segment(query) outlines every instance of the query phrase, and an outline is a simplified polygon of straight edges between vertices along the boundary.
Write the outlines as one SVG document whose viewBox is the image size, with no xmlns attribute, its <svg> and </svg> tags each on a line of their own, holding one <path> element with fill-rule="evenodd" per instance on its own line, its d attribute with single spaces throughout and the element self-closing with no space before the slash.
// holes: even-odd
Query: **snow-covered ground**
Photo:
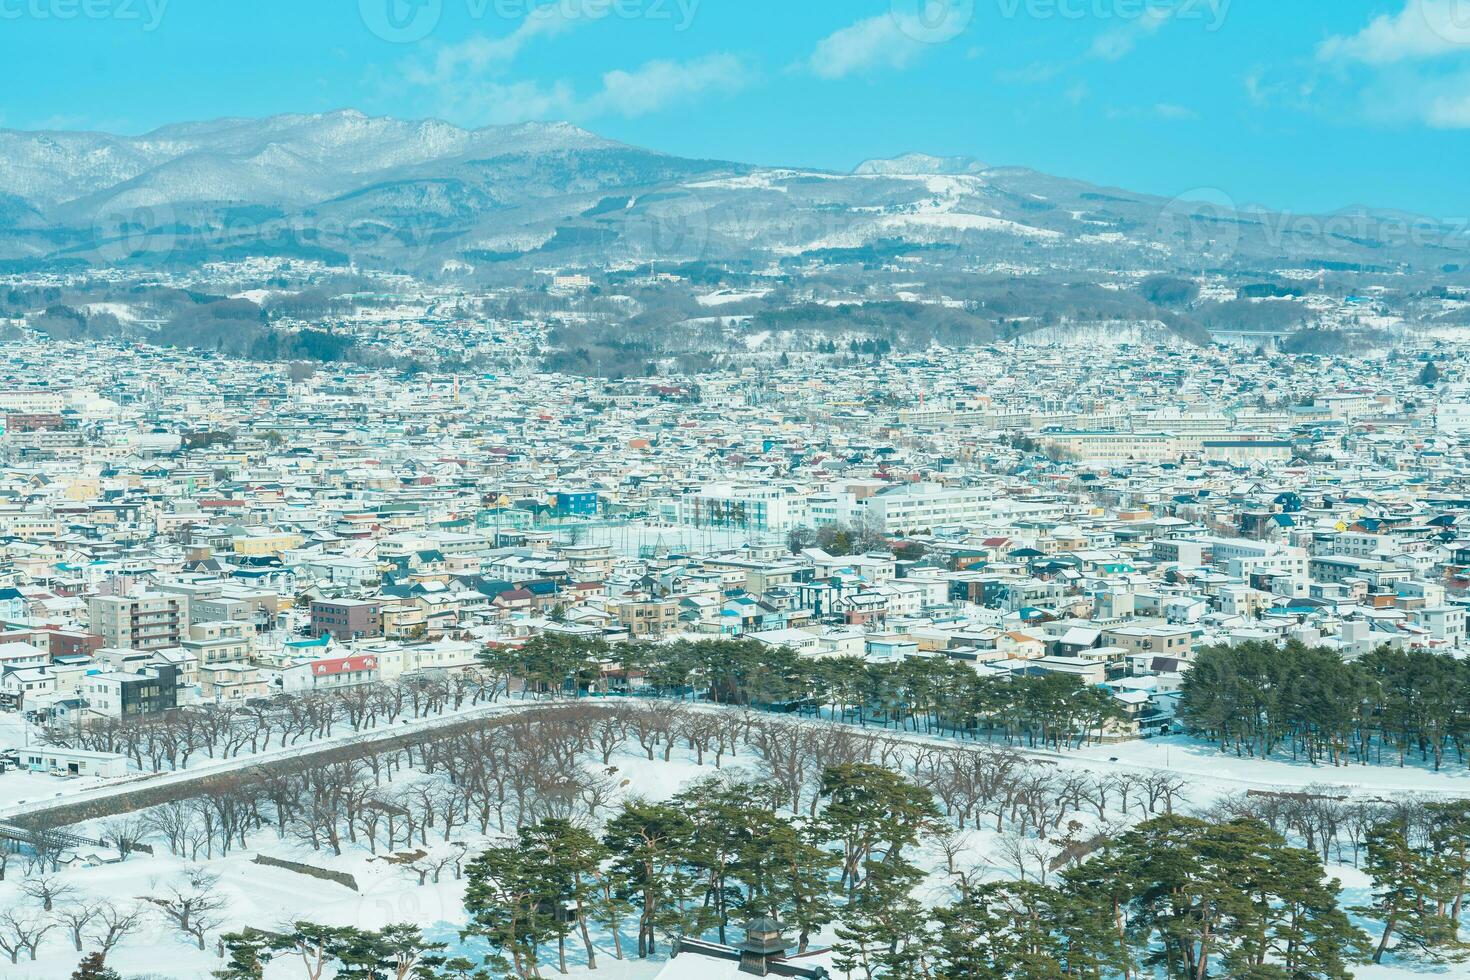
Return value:
<svg viewBox="0 0 1470 980">
<path fill-rule="evenodd" d="M 417 719 L 401 718 L 392 722 L 385 720 L 353 732 L 344 722 L 339 722 L 328 737 L 269 748 L 256 753 L 243 753 L 226 758 L 215 757 L 203 752 L 195 753 L 180 770 L 157 773 L 135 772 L 111 779 L 80 777 L 59 778 L 45 773 L 14 771 L 0 774 L 0 822 L 25 814 L 26 805 L 57 798 L 95 799 L 134 788 L 143 781 L 149 785 L 190 780 L 198 776 L 247 768 L 265 762 L 294 758 L 332 747 L 342 747 L 434 729 L 462 721 L 533 708 L 537 702 L 507 701 L 470 705 Z M 0 727 L 0 747 L 20 747 L 28 741 L 35 745 L 39 734 L 18 715 L 0 713 L 0 726 L 10 725 L 10 731 Z"/>
<path fill-rule="evenodd" d="M 25 801 L 34 801 L 68 794 L 98 785 L 102 781 L 92 777 L 72 777 L 64 778 L 22 770 L 0 771 L 0 810 L 18 805 Z M 0 712 L 0 749 L 23 750 L 26 746 L 38 744 L 38 733 L 20 714 L 11 712 Z"/>
<path fill-rule="evenodd" d="M 1348 795 L 1387 796 L 1406 793 L 1440 796 L 1470 796 L 1470 768 L 1451 760 L 1439 772 L 1413 762 L 1401 768 L 1395 765 L 1313 765 L 1279 756 L 1264 760 L 1221 753 L 1215 746 L 1184 735 L 1091 746 L 1070 754 L 1090 765 L 1167 771 L 1188 778 L 1204 791 L 1217 794 L 1254 789 L 1297 789 L 1313 783 L 1343 788 Z"/>
<path fill-rule="evenodd" d="M 377 928 L 395 922 L 413 922 L 455 951 L 476 957 L 483 949 L 460 940 L 463 886 L 446 868 L 439 882 L 419 885 L 416 875 L 359 847 L 347 847 L 341 857 L 267 830 L 252 836 L 249 846 L 220 859 L 193 861 L 170 856 L 159 841 L 156 856 L 136 855 L 122 863 L 63 871 L 60 876 L 83 895 L 124 904 L 154 893 L 192 867 L 205 867 L 220 876 L 219 890 L 227 897 L 225 929 L 252 925 L 271 929 L 300 918 L 327 924 Z M 1457 770 L 1435 773 L 1422 768 L 1306 766 L 1278 760 L 1238 759 L 1193 740 L 1177 737 L 1092 747 L 1067 753 L 1017 751 L 1064 767 L 1096 771 L 1168 769 L 1189 781 L 1187 810 L 1251 788 L 1295 788 L 1314 783 L 1349 786 L 1366 795 L 1459 792 L 1469 778 Z M 202 980 L 221 964 L 212 949 L 200 951 L 154 916 L 146 928 L 131 936 L 108 960 L 124 977 L 141 975 Z M 648 759 L 636 744 L 628 743 L 611 758 L 618 799 L 634 796 L 665 800 L 698 778 L 718 772 L 709 762 L 702 767 L 680 749 L 669 762 Z M 987 877 L 1015 876 L 1018 866 L 1007 845 L 1016 839 L 987 827 L 958 832 L 957 867 L 982 869 Z M 604 932 L 594 935 L 600 968 L 590 975 L 579 943 L 568 944 L 573 973 L 622 980 L 659 977 L 665 961 L 614 960 L 612 937 Z M 38 961 L 0 967 L 3 976 L 34 980 L 60 980 L 70 975 L 80 957 L 61 929 L 49 934 Z M 932 872 L 920 888 L 920 897 L 936 904 L 951 901 L 954 891 L 940 842 L 930 840 L 918 860 Z M 1454 968 L 1399 963 L 1357 968 L 1357 976 L 1369 980 L 1465 976 Z M 258 853 L 353 875 L 359 890 L 252 862 Z M 1336 864 L 1328 869 L 1344 883 L 1344 906 L 1366 903 L 1370 884 L 1360 870 Z M 0 910 L 19 902 L 23 867 L 17 858 L 0 888 Z M 759 762 L 752 748 L 744 748 L 719 771 L 746 776 L 759 775 Z M 1028 841 L 1030 873 L 1037 874 L 1059 844 Z M 471 852 L 503 838 L 461 827 L 454 835 Z M 1098 824 L 1094 813 L 1071 814 L 1076 838 L 1085 839 Z M 278 962 L 267 975 L 269 980 L 299 976 L 299 968 Z M 696 976 L 697 960 L 677 964 L 680 976 Z M 75 828 L 83 835 L 101 835 L 101 821 Z M 432 853 L 445 849 L 431 830 L 427 849 Z M 906 735 L 918 743 L 947 741 Z M 625 933 L 622 944 L 626 955 L 633 938 Z M 399 778 L 422 778 L 410 771 Z M 1359 920 L 1371 933 L 1375 924 Z M 830 932 L 815 941 L 830 942 Z"/>
<path fill-rule="evenodd" d="M 154 893 L 192 867 L 204 866 L 220 876 L 219 891 L 228 899 L 225 930 L 249 925 L 270 929 L 301 919 L 327 924 L 373 929 L 400 922 L 418 923 L 430 938 L 476 958 L 484 947 L 459 941 L 464 884 L 446 870 L 438 884 L 417 885 L 417 876 L 359 849 L 348 848 L 340 858 L 293 839 L 280 840 L 269 830 L 253 836 L 250 847 L 221 858 L 195 862 L 171 856 L 158 844 L 156 856 L 136 855 L 121 863 L 62 871 L 59 877 L 89 899 L 107 899 L 122 905 Z M 202 952 L 152 915 L 146 928 L 129 937 L 107 960 L 125 977 L 142 974 L 186 980 L 204 980 L 222 964 L 212 948 Z M 635 744 L 612 759 L 625 795 L 665 799 L 695 778 L 717 772 L 710 763 L 701 768 L 678 752 L 670 762 L 648 760 Z M 0 964 L 0 974 L 10 980 L 58 980 L 69 977 L 81 957 L 58 929 L 47 936 L 36 963 Z M 641 980 L 657 976 L 664 963 L 661 957 L 648 962 L 616 961 L 611 936 L 605 933 L 593 936 L 599 953 L 596 976 L 616 980 Z M 359 890 L 252 862 L 257 853 L 351 874 L 358 881 Z M 23 874 L 17 858 L 0 888 L 0 908 L 31 904 L 19 893 Z M 470 843 L 469 852 L 504 838 L 457 831 L 455 837 Z M 588 973 L 581 944 L 571 944 L 568 955 L 578 973 Z M 726 764 L 725 772 L 750 774 L 753 756 Z M 300 973 L 279 963 L 267 977 L 295 977 Z M 82 835 L 101 833 L 101 821 L 73 828 Z M 622 938 L 625 957 L 637 938 L 626 933 Z M 429 850 L 434 851 L 435 834 L 429 833 Z"/>
</svg>

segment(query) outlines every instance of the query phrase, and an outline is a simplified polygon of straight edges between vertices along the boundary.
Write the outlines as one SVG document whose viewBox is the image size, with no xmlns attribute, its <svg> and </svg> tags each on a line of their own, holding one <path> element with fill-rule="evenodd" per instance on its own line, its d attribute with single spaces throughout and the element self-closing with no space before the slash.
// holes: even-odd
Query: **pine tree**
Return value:
<svg viewBox="0 0 1470 980">
<path fill-rule="evenodd" d="M 928 915 L 924 907 L 912 897 L 912 890 L 924 876 L 919 869 L 902 859 L 868 861 L 861 885 L 840 913 L 833 943 L 834 965 L 849 973 L 861 969 L 868 980 L 876 976 L 911 977 L 920 975 L 920 965 L 928 945 Z"/>
<path fill-rule="evenodd" d="M 1197 980 L 1222 966 L 1226 975 L 1262 977 L 1284 974 L 1346 980 L 1352 975 L 1347 966 L 1367 939 L 1354 929 L 1337 905 L 1338 884 L 1325 878 L 1318 855 L 1291 845 L 1259 821 L 1240 819 L 1217 824 L 1169 814 L 1146 822 L 1120 836 L 1107 854 L 1066 879 L 1094 892 L 1102 909 L 1117 901 L 1127 921 L 1125 935 L 1144 963 L 1180 980 Z"/>
<path fill-rule="evenodd" d="M 404 980 L 430 975 L 430 969 L 446 962 L 440 954 L 446 944 L 427 941 L 418 926 L 408 923 L 389 924 L 381 930 L 363 934 L 359 957 L 366 964 L 371 964 L 375 979 L 378 975 L 388 980 Z"/>
<path fill-rule="evenodd" d="M 537 875 L 535 865 L 517 844 L 490 848 L 470 862 L 466 869 L 467 886 L 463 903 L 469 920 L 461 936 L 479 936 L 496 951 L 499 966 L 508 965 L 521 977 L 539 977 L 539 948 L 552 937 L 555 927 L 550 920 L 555 917 L 542 904 L 545 882 Z"/>
<path fill-rule="evenodd" d="M 1262 826 L 1244 828 L 1254 836 L 1261 862 L 1251 867 L 1254 876 L 1238 881 L 1251 900 L 1250 913 L 1234 924 L 1240 938 L 1224 959 L 1234 974 L 1247 975 L 1278 965 L 1290 976 L 1308 976 L 1325 980 L 1352 980 L 1352 964 L 1360 961 L 1369 938 L 1354 926 L 1339 905 L 1340 883 L 1326 877 L 1318 854 L 1289 844 Z"/>
<path fill-rule="evenodd" d="M 688 908 L 689 898 L 697 889 L 697 881 L 683 862 L 694 832 L 690 818 L 677 807 L 634 800 L 625 803 L 621 812 L 607 823 L 603 843 L 613 854 L 613 865 L 622 889 L 622 896 L 634 901 L 638 915 L 638 950 L 640 959 L 657 953 L 657 935 L 697 934 L 697 923 L 704 918 L 702 910 Z"/>
<path fill-rule="evenodd" d="M 916 844 L 921 833 L 937 824 L 940 815 L 929 792 L 880 767 L 868 764 L 847 764 L 829 768 L 823 775 L 819 794 L 827 801 L 821 816 L 825 839 L 842 844 L 842 881 L 851 897 L 861 883 L 861 876 L 876 851 L 884 850 L 889 861 L 898 861 L 904 848 Z"/>
<path fill-rule="evenodd" d="M 1375 884 L 1371 905 L 1355 910 L 1379 919 L 1383 924 L 1383 931 L 1372 955 L 1373 963 L 1380 963 L 1395 936 L 1405 947 L 1413 947 L 1430 960 L 1459 959 L 1463 951 L 1458 941 L 1456 923 L 1441 911 L 1442 905 L 1438 900 L 1446 888 L 1446 875 L 1426 850 L 1412 845 L 1402 827 L 1393 821 L 1376 826 L 1367 839 L 1364 869 Z"/>
<path fill-rule="evenodd" d="M 1007 980 L 1014 977 L 1054 980 L 1077 975 L 1066 970 L 1066 941 L 1059 927 L 1066 917 L 1061 892 L 1033 882 L 1004 882 L 981 885 L 956 905 L 937 911 L 938 928 L 936 973 L 941 980 Z"/>
<path fill-rule="evenodd" d="M 298 956 L 306 972 L 307 980 L 322 980 L 330 968 L 335 967 L 340 976 L 344 967 L 351 971 L 363 941 L 363 932 L 351 927 L 332 927 L 306 921 L 296 921 L 290 933 L 269 936 L 264 948 L 269 954 L 257 954 L 260 960 L 268 962 L 277 955 Z M 241 943 L 242 952 L 248 957 L 249 939 Z"/>
<path fill-rule="evenodd" d="M 839 863 L 839 857 L 820 846 L 813 829 L 774 817 L 764 836 L 753 840 L 742 857 L 740 874 L 752 891 L 748 909 L 752 913 L 768 910 L 797 930 L 798 952 L 807 951 L 812 935 L 832 921 L 836 914 L 831 887 L 831 875 Z M 760 875 L 765 888 L 757 888 L 753 870 L 759 864 L 766 865 Z"/>
<path fill-rule="evenodd" d="M 94 952 L 84 957 L 72 975 L 70 980 L 120 980 L 119 974 L 105 965 L 104 954 L 100 952 Z"/>
<path fill-rule="evenodd" d="M 1429 840 L 1432 851 L 1442 866 L 1446 880 L 1448 908 L 1441 908 L 1453 923 L 1459 921 L 1467 892 L 1470 892 L 1470 800 L 1454 800 L 1426 804 L 1426 811 L 1430 821 Z"/>
<path fill-rule="evenodd" d="M 519 835 L 520 845 L 528 861 L 528 871 L 542 880 L 541 901 L 555 912 L 552 928 L 558 943 L 559 968 L 566 973 L 565 940 L 573 929 L 579 930 L 587 954 L 589 968 L 596 969 L 595 950 L 591 941 L 587 919 L 596 894 L 602 863 L 608 856 L 608 850 L 588 831 L 560 818 L 548 818 L 531 827 L 523 828 Z"/>
<path fill-rule="evenodd" d="M 220 937 L 227 956 L 226 966 L 213 972 L 212 976 L 219 980 L 262 980 L 265 965 L 273 956 L 272 938 L 259 930 L 247 928 L 235 933 L 226 933 Z"/>
</svg>

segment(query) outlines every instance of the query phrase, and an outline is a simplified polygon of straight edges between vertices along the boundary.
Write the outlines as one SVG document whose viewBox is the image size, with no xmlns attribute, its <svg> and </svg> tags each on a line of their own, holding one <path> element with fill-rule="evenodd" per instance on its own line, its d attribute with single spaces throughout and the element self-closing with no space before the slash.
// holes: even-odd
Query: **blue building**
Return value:
<svg viewBox="0 0 1470 980">
<path fill-rule="evenodd" d="M 551 493 L 551 506 L 556 516 L 595 516 L 598 511 L 598 495 L 596 491 L 555 491 Z"/>
</svg>

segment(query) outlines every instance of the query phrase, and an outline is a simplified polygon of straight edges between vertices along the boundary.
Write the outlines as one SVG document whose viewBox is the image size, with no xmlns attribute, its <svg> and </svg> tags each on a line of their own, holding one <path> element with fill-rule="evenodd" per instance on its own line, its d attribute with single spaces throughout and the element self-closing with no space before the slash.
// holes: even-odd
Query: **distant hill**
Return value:
<svg viewBox="0 0 1470 980">
<path fill-rule="evenodd" d="M 1207 193 L 1202 200 L 1171 200 L 958 157 L 911 154 L 863 163 L 849 174 L 683 158 L 608 140 L 563 122 L 464 129 L 439 121 L 375 118 L 348 111 L 186 123 L 134 137 L 97 133 L 0 131 L 0 262 L 13 269 L 69 264 L 180 264 L 253 254 L 298 255 L 431 275 L 441 268 L 593 265 L 615 269 L 651 262 L 883 262 L 920 247 L 954 268 L 1044 268 L 1051 272 L 1321 269 L 1399 273 L 1460 272 L 1465 243 L 1428 223 L 1406 237 L 1402 217 L 1363 211 L 1327 219 L 1236 210 Z"/>
</svg>

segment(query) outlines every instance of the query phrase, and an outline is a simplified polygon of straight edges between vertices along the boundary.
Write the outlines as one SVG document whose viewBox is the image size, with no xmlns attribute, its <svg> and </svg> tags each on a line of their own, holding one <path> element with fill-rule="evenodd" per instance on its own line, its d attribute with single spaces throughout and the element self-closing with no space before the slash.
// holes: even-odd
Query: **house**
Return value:
<svg viewBox="0 0 1470 980">
<path fill-rule="evenodd" d="M 269 696 L 270 686 L 262 675 L 259 667 L 241 662 L 220 662 L 222 663 L 201 664 L 198 669 L 200 686 L 200 697 L 203 702 L 217 704 L 239 702 Z"/>
<path fill-rule="evenodd" d="M 0 702 L 16 710 L 25 710 L 37 706 L 37 702 L 46 703 L 56 691 L 56 678 L 44 667 L 25 667 L 5 670 L 0 677 Z"/>
<path fill-rule="evenodd" d="M 34 772 L 53 772 L 72 775 L 114 778 L 126 775 L 128 771 L 128 759 L 123 755 L 105 752 L 48 746 L 43 748 L 33 747 L 20 750 L 20 764 Z"/>
<path fill-rule="evenodd" d="M 281 689 L 287 693 L 311 690 L 347 687 L 377 682 L 381 676 L 378 657 L 371 654 L 310 660 L 290 665 L 281 671 Z"/>
<path fill-rule="evenodd" d="M 370 599 L 355 600 L 343 599 L 339 600 L 313 600 L 310 605 L 310 620 L 309 629 L 312 636 L 330 634 L 340 640 L 382 636 L 381 601 Z"/>
<path fill-rule="evenodd" d="M 611 603 L 610 608 L 619 623 L 634 637 L 643 637 L 659 635 L 676 627 L 680 610 L 678 600 L 631 599 L 623 601 Z"/>
<path fill-rule="evenodd" d="M 114 718 L 153 715 L 178 707 L 181 686 L 179 669 L 169 664 L 140 665 L 135 672 L 124 670 L 99 671 L 85 675 L 79 684 L 79 693 L 92 713 Z"/>
</svg>

